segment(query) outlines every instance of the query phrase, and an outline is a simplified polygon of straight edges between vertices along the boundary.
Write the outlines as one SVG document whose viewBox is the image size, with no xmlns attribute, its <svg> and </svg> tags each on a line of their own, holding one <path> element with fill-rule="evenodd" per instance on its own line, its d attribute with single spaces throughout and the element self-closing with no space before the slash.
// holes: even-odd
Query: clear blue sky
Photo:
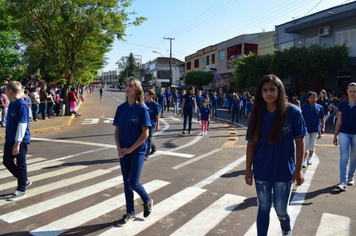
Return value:
<svg viewBox="0 0 356 236">
<path fill-rule="evenodd" d="M 237 36 L 243 34 L 255 33 L 265 31 L 274 31 L 274 26 L 293 20 L 293 17 L 298 18 L 342 4 L 352 2 L 354 0 L 241 0 L 182 0 L 178 1 L 166 0 L 136 0 L 128 10 L 137 12 L 137 16 L 143 16 L 147 18 L 145 22 L 139 26 L 128 27 L 127 32 L 126 42 L 116 40 L 111 51 L 106 54 L 108 65 L 102 69 L 105 71 L 118 69 L 116 63 L 122 56 L 128 56 L 131 52 L 135 55 L 142 55 L 142 64 L 161 56 L 151 51 L 157 51 L 165 56 L 169 57 L 169 40 L 164 40 L 163 37 L 168 37 L 175 38 L 172 45 L 172 56 L 184 61 L 185 56 L 189 55 L 207 46 L 213 45 Z"/>
</svg>

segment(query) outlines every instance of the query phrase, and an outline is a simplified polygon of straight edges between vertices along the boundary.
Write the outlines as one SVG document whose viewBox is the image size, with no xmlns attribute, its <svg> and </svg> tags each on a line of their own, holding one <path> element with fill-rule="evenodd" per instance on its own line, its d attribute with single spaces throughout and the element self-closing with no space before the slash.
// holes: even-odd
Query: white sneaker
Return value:
<svg viewBox="0 0 356 236">
<path fill-rule="evenodd" d="M 292 236 L 292 232 L 290 230 L 288 233 L 284 233 L 282 230 L 282 236 Z"/>
<path fill-rule="evenodd" d="M 355 184 L 354 178 L 352 177 L 353 178 L 348 178 L 347 185 L 351 186 Z"/>
<path fill-rule="evenodd" d="M 308 165 L 312 165 L 313 162 L 311 157 L 308 157 L 307 162 Z"/>
<path fill-rule="evenodd" d="M 343 191 L 346 191 L 347 189 L 347 184 L 345 182 L 341 182 L 337 185 L 337 189 L 338 188 Z"/>
<path fill-rule="evenodd" d="M 303 162 L 303 167 L 304 169 L 307 165 L 307 161 L 306 158 Z"/>
</svg>

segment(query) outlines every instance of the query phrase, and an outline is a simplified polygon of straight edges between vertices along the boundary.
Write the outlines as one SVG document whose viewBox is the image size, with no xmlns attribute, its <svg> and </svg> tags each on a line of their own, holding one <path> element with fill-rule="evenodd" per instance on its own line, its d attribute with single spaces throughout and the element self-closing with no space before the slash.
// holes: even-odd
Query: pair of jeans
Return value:
<svg viewBox="0 0 356 236">
<path fill-rule="evenodd" d="M 257 236 L 266 236 L 268 231 L 269 224 L 270 218 L 270 210 L 273 202 L 275 210 L 277 214 L 283 232 L 286 233 L 291 230 L 290 222 L 290 218 L 287 210 L 291 193 L 292 187 L 292 183 L 288 182 L 274 182 L 255 180 L 255 185 L 257 194 L 258 204 L 257 223 Z M 271 194 L 273 189 L 273 195 Z"/>
<path fill-rule="evenodd" d="M 193 110 L 194 109 L 184 109 L 184 116 L 183 131 L 185 131 L 186 130 L 187 122 L 188 116 L 189 118 L 189 128 L 188 130 L 191 131 L 192 126 Z"/>
<path fill-rule="evenodd" d="M 238 123 L 238 117 L 239 119 L 238 115 L 239 116 L 238 112 L 239 114 L 239 109 L 237 108 L 233 108 L 232 111 L 232 122 L 234 122 L 235 115 L 236 117 L 236 123 Z"/>
<path fill-rule="evenodd" d="M 212 107 L 213 113 L 214 116 L 217 117 L 217 105 L 216 105 Z"/>
<path fill-rule="evenodd" d="M 179 108 L 178 110 L 179 104 L 177 100 L 174 104 L 174 112 L 175 114 L 179 114 Z"/>
<path fill-rule="evenodd" d="M 354 175 L 356 166 L 356 134 L 348 134 L 339 132 L 339 138 L 340 160 L 340 181 L 343 182 L 347 183 L 347 174 L 349 179 L 350 179 L 355 176 Z M 350 159 L 350 165 L 348 173 L 347 172 L 349 159 Z"/>
<path fill-rule="evenodd" d="M 199 122 L 200 118 L 200 108 L 198 106 L 197 113 L 197 119 Z"/>
<path fill-rule="evenodd" d="M 48 118 L 49 117 L 53 117 L 54 116 L 53 113 L 54 104 L 52 102 L 48 102 L 47 105 Z"/>
<path fill-rule="evenodd" d="M 156 147 L 152 140 L 153 132 L 153 131 L 155 128 L 155 126 L 153 125 L 149 127 L 149 135 L 147 139 L 148 143 L 148 147 L 146 156 L 148 156 L 151 151 L 151 150 L 155 150 L 156 148 Z"/>
<path fill-rule="evenodd" d="M 17 156 L 12 155 L 12 150 L 15 143 L 11 142 L 5 141 L 3 158 L 3 162 L 4 166 L 8 169 L 11 174 L 18 179 L 18 185 L 17 190 L 20 191 L 26 191 L 27 173 L 27 166 L 26 162 L 27 148 L 27 143 L 22 143 L 20 144 L 19 153 Z M 16 165 L 14 161 L 14 160 L 16 157 Z"/>
<path fill-rule="evenodd" d="M 163 117 L 165 105 L 165 102 L 163 102 L 159 104 L 159 112 L 161 113 L 161 117 Z"/>
<path fill-rule="evenodd" d="M 143 187 L 139 182 L 144 162 L 145 154 L 130 154 L 126 154 L 123 158 L 120 158 L 120 163 L 122 175 L 123 176 L 124 188 L 126 203 L 126 212 L 131 215 L 135 215 L 134 202 L 134 195 L 133 191 L 135 191 L 141 198 L 144 203 L 149 203 L 150 199 L 146 191 Z"/>
<path fill-rule="evenodd" d="M 45 101 L 43 102 L 41 102 L 39 107 L 41 115 L 42 115 L 42 119 L 45 119 L 46 117 L 47 106 L 47 102 Z"/>
<path fill-rule="evenodd" d="M 2 113 L 1 124 L 2 126 L 6 126 L 7 120 L 7 114 L 8 108 L 2 108 Z"/>
<path fill-rule="evenodd" d="M 36 120 L 37 120 L 38 113 L 39 109 L 39 104 L 37 103 L 33 103 L 32 106 L 32 111 L 33 119 Z"/>
</svg>

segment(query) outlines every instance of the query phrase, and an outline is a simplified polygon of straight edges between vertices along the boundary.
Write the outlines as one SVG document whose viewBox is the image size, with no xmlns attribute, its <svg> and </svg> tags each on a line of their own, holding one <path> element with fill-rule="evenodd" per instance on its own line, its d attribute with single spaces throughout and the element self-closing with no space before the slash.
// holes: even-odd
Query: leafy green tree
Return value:
<svg viewBox="0 0 356 236">
<path fill-rule="evenodd" d="M 268 54 L 260 56 L 250 53 L 249 55 L 245 55 L 237 60 L 235 62 L 235 69 L 234 76 L 236 79 L 236 83 L 237 87 L 243 89 L 253 87 L 255 87 L 260 79 L 265 75 L 271 73 L 271 67 L 272 55 Z"/>
<path fill-rule="evenodd" d="M 130 76 L 137 77 L 138 75 L 139 66 L 138 62 L 139 63 L 133 55 L 133 53 L 130 53 L 129 56 L 125 56 L 121 57 L 119 61 L 117 62 L 118 66 L 119 71 L 120 69 L 119 80 L 119 84 L 124 83 L 127 78 L 132 77 Z"/>
<path fill-rule="evenodd" d="M 185 84 L 188 85 L 195 85 L 199 87 L 201 87 L 205 85 L 207 85 L 213 81 L 214 77 L 214 76 L 211 72 L 197 71 L 191 71 L 187 73 L 185 77 Z"/>
<path fill-rule="evenodd" d="M 7 9 L 14 19 L 12 22 L 13 27 L 20 32 L 21 40 L 26 46 L 31 44 L 36 45 L 39 51 L 43 52 L 50 59 L 46 63 L 46 69 L 55 74 L 55 77 L 60 77 L 65 78 L 65 95 L 68 94 L 69 87 L 73 80 L 82 74 L 102 68 L 105 63 L 104 54 L 109 51 L 116 36 L 119 40 L 123 40 L 127 27 L 131 25 L 136 26 L 141 24 L 146 18 L 141 17 L 137 17 L 131 20 L 129 16 L 135 14 L 134 12 L 127 12 L 125 9 L 131 5 L 132 0 L 74 0 L 70 1 L 50 0 L 7 0 Z M 35 53 L 40 54 L 32 48 L 33 51 L 28 53 L 31 57 Z"/>
<path fill-rule="evenodd" d="M 7 13 L 5 7 L 6 1 L 0 0 L 0 76 L 5 77 L 7 73 L 11 74 L 13 79 L 16 79 L 23 74 L 24 68 L 20 66 L 21 64 L 21 54 L 19 50 L 18 32 L 10 27 L 10 24 L 12 20 L 11 16 Z"/>
</svg>

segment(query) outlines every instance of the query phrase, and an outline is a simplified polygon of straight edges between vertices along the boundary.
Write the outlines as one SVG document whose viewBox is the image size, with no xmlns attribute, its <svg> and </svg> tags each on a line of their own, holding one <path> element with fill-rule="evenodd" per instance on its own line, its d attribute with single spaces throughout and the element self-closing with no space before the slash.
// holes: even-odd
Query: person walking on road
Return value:
<svg viewBox="0 0 356 236">
<path fill-rule="evenodd" d="M 306 126 L 300 109 L 293 105 L 287 102 L 286 97 L 285 89 L 281 80 L 276 75 L 265 75 L 259 82 L 256 90 L 254 107 L 250 116 L 248 128 L 246 136 L 247 143 L 246 156 L 246 171 L 245 180 L 246 184 L 252 186 L 254 177 L 258 202 L 257 225 L 257 236 L 266 236 L 268 231 L 269 225 L 270 210 L 273 202 L 275 210 L 279 220 L 283 235 L 292 235 L 291 230 L 290 217 L 287 210 L 292 189 L 293 181 L 298 186 L 304 182 L 304 178 L 302 170 L 302 164 L 304 148 L 304 137 L 307 133 Z M 296 147 L 296 153 L 294 146 L 294 140 Z"/>
<path fill-rule="evenodd" d="M 203 103 L 203 99 L 204 99 L 201 95 L 200 91 L 197 91 L 196 96 L 197 109 L 197 119 L 199 123 L 200 119 L 200 110 L 202 107 Z"/>
<path fill-rule="evenodd" d="M 147 90 L 145 93 L 146 105 L 149 109 L 149 113 L 151 124 L 149 128 L 149 136 L 147 140 L 148 142 L 147 154 L 146 155 L 145 160 L 148 160 L 150 155 L 152 155 L 157 151 L 157 147 L 155 145 L 152 140 L 153 134 L 153 132 L 154 128 L 157 132 L 159 129 L 159 105 L 154 100 L 155 92 L 152 90 Z"/>
<path fill-rule="evenodd" d="M 234 94 L 236 95 L 233 95 L 233 98 L 231 102 L 232 116 L 232 123 L 234 122 L 235 116 L 236 114 L 236 123 L 238 123 L 239 114 L 240 106 L 240 100 L 238 99 L 238 95 Z"/>
<path fill-rule="evenodd" d="M 348 85 L 347 91 L 348 95 L 348 99 L 340 103 L 338 109 L 338 116 L 335 128 L 333 143 L 337 146 L 339 145 L 340 153 L 340 183 L 336 186 L 343 191 L 347 191 L 347 185 L 354 185 L 354 175 L 356 167 L 356 127 L 355 123 L 356 117 L 356 83 L 353 82 Z M 347 172 L 348 163 L 350 159 L 350 164 L 349 169 Z"/>
<path fill-rule="evenodd" d="M 26 163 L 27 147 L 30 142 L 29 119 L 29 107 L 22 97 L 22 87 L 20 83 L 15 81 L 10 81 L 7 85 L 6 94 L 8 98 L 14 100 L 10 104 L 8 110 L 9 114 L 7 121 L 3 159 L 3 162 L 5 166 L 17 180 L 18 187 L 8 199 L 10 201 L 15 201 L 25 196 L 26 187 L 31 186 L 31 181 L 27 177 L 27 165 Z M 13 161 L 16 157 L 16 163 Z"/>
<path fill-rule="evenodd" d="M 209 107 L 208 106 L 208 101 L 209 100 L 205 99 L 203 101 L 202 107 L 200 108 L 201 120 L 202 136 L 207 134 L 207 125 L 210 120 L 211 111 Z"/>
<path fill-rule="evenodd" d="M 192 134 L 191 130 L 192 126 L 192 121 L 194 110 L 195 109 L 197 109 L 196 98 L 194 95 L 194 90 L 196 90 L 192 87 L 191 86 L 188 90 L 188 91 L 183 97 L 181 112 L 184 117 L 183 130 L 182 132 L 185 136 L 186 132 L 187 120 L 189 116 L 189 125 L 188 134 Z"/>
<path fill-rule="evenodd" d="M 163 117 L 166 101 L 166 97 L 163 91 L 163 88 L 161 88 L 160 87 L 159 92 L 157 95 L 157 102 L 159 105 L 159 110 L 161 113 L 161 118 L 165 118 Z"/>
<path fill-rule="evenodd" d="M 100 100 L 103 100 L 103 89 L 104 88 L 100 87 L 99 92 L 100 96 Z"/>
<path fill-rule="evenodd" d="M 174 114 L 177 115 L 179 114 L 179 97 L 178 90 L 176 89 L 174 89 L 174 91 L 172 95 L 172 101 L 174 109 Z"/>
<path fill-rule="evenodd" d="M 316 103 L 317 98 L 317 94 L 311 91 L 307 95 L 307 103 L 301 106 L 301 108 L 304 119 L 306 123 L 307 127 L 308 134 L 305 138 L 305 154 L 303 162 L 303 167 L 305 167 L 312 164 L 312 156 L 315 150 L 315 144 L 319 129 L 319 124 L 321 121 L 321 129 L 320 131 L 323 135 L 325 131 L 325 118 L 324 111 L 322 106 Z"/>
<path fill-rule="evenodd" d="M 125 89 L 126 101 L 118 107 L 114 118 L 113 125 L 116 126 L 115 131 L 115 140 L 120 161 L 121 170 L 123 178 L 126 204 L 126 214 L 118 221 L 117 226 L 123 226 L 135 219 L 134 198 L 133 191 L 137 192 L 143 202 L 143 216 L 147 217 L 151 214 L 153 206 L 153 201 L 149 196 L 144 188 L 139 181 L 144 162 L 147 152 L 147 139 L 149 135 L 149 128 L 151 125 L 148 109 L 144 102 L 142 94 L 143 90 L 139 80 L 135 78 L 127 78 Z"/>
</svg>

